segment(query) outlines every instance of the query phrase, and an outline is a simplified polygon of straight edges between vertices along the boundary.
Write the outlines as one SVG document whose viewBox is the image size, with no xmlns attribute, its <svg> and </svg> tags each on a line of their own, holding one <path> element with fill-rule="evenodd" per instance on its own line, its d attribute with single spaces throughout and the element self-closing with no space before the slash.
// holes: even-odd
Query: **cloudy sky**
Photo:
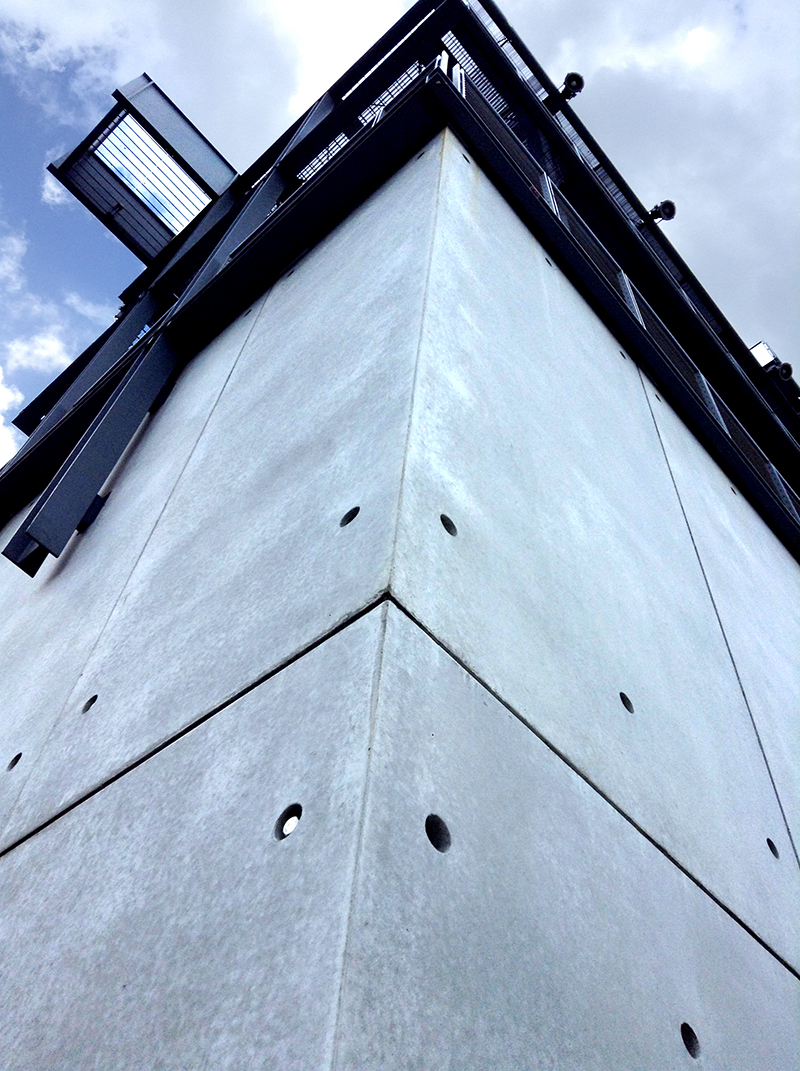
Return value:
<svg viewBox="0 0 800 1071">
<path fill-rule="evenodd" d="M 139 272 L 141 264 L 43 171 L 46 163 L 74 147 L 111 105 L 111 90 L 146 70 L 240 172 L 410 5 L 403 0 L 70 0 L 0 0 L 0 463 L 12 455 L 22 438 L 8 424 L 13 415 L 109 323 L 118 307 L 117 295 Z M 645 203 L 671 198 L 679 207 L 667 234 L 749 346 L 764 338 L 782 359 L 800 366 L 800 223 L 800 74 L 800 7 L 795 0 L 607 0 L 499 0 L 503 11 L 550 75 L 559 82 L 567 70 L 581 71 L 587 83 L 574 108 Z"/>
</svg>

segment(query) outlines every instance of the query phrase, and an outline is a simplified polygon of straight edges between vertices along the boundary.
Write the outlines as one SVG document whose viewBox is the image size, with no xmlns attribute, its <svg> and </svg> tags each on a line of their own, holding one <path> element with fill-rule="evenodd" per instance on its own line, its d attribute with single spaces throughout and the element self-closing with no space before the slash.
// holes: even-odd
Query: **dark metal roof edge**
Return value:
<svg viewBox="0 0 800 1071">
<path fill-rule="evenodd" d="M 230 172 L 232 182 L 239 176 L 236 170 L 216 147 L 147 73 L 143 74 L 113 91 L 113 98 L 130 114 L 169 152 L 212 199 L 219 195 L 195 169 L 189 164 L 172 144 L 153 125 L 139 109 L 135 103 L 135 98 L 138 93 L 150 88 L 155 90 Z M 148 85 L 139 87 L 130 97 L 126 92 L 143 78 L 147 79 Z"/>
<path fill-rule="evenodd" d="M 563 100 L 560 110 L 632 206 L 641 215 L 641 223 L 655 239 L 688 282 L 711 314 L 719 323 L 726 342 L 731 342 L 736 352 L 732 355 L 744 374 L 761 391 L 772 393 L 761 366 L 731 323 L 663 231 L 651 219 L 647 209 L 588 129 L 568 101 Z M 558 89 L 522 40 L 494 0 L 479 0 L 481 5 L 495 22 L 549 93 L 558 93 Z M 553 126 L 558 126 L 553 118 Z"/>
<path fill-rule="evenodd" d="M 125 111 L 124 107 L 119 104 L 115 104 L 92 129 L 86 137 L 72 150 L 56 162 L 49 163 L 46 169 L 63 183 L 63 174 L 69 171 L 74 165 L 87 151 L 91 145 L 95 141 L 111 122 Z"/>
<path fill-rule="evenodd" d="M 146 87 L 138 88 L 132 96 L 126 92 L 142 78 L 147 78 L 149 86 L 154 87 L 169 103 L 174 110 L 199 137 L 230 170 L 235 175 L 235 169 L 223 155 L 183 111 L 145 71 L 141 75 L 115 90 L 113 94 L 114 98 L 127 104 L 130 110 L 140 114 L 133 101 L 136 94 Z"/>
</svg>

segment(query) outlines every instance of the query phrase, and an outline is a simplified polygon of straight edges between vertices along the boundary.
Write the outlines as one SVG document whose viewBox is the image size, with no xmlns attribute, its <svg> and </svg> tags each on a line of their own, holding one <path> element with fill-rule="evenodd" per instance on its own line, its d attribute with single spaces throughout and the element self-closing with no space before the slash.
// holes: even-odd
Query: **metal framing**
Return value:
<svg viewBox="0 0 800 1071">
<path fill-rule="evenodd" d="M 557 92 L 492 3 L 421 0 L 243 175 L 176 237 L 122 296 L 128 302 L 117 324 L 20 415 L 16 424 L 31 435 L 28 444 L 0 472 L 0 521 L 4 523 L 28 502 L 40 497 L 3 553 L 32 576 L 49 553 L 58 556 L 76 529 L 87 524 L 103 484 L 149 409 L 158 404 L 184 364 L 309 248 L 315 244 L 444 126 L 453 128 L 546 249 L 794 554 L 800 558 L 800 499 L 792 482 L 800 473 L 799 418 L 735 334 L 610 164 L 563 104 L 555 113 L 544 103 Z"/>
</svg>

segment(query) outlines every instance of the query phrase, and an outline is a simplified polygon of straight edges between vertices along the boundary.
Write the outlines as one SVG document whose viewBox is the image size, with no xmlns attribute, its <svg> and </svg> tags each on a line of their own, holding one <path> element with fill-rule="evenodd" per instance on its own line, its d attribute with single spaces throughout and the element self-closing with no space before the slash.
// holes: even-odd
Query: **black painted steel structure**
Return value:
<svg viewBox="0 0 800 1071">
<path fill-rule="evenodd" d="M 5 524 L 28 504 L 35 502 L 3 553 L 32 576 L 49 554 L 59 555 L 76 530 L 84 529 L 100 509 L 102 486 L 144 418 L 163 401 L 185 363 L 295 262 L 446 125 L 454 130 L 548 252 L 790 550 L 800 559 L 800 415 L 790 370 L 777 375 L 761 367 L 571 109 L 566 94 L 551 82 L 491 0 L 421 0 L 244 173 L 213 184 L 200 180 L 208 203 L 160 246 L 140 253 L 148 266 L 122 295 L 123 307 L 116 322 L 20 414 L 15 422 L 30 438 L 0 473 L 0 521 Z M 158 217 L 160 211 L 132 180 L 126 187 L 136 213 Z M 60 177 L 98 141 L 95 130 L 55 171 Z M 118 234 L 120 220 L 95 212 Z M 172 154 L 188 175 L 187 151 Z M 100 126 L 104 132 L 119 115 L 119 105 Z M 166 151 L 169 140 L 151 124 Z"/>
</svg>

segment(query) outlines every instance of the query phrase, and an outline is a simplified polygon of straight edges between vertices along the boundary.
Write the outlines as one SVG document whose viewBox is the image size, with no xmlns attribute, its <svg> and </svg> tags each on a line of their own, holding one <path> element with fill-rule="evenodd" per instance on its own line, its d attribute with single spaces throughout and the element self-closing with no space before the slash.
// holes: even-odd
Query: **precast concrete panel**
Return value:
<svg viewBox="0 0 800 1071">
<path fill-rule="evenodd" d="M 440 136 L 275 284 L 198 445 L 134 570 L 35 768 L 5 833 L 6 844 L 270 670 L 370 602 L 388 585 L 440 166 Z M 80 712 L 91 695 L 99 696 L 89 717 Z"/>
<path fill-rule="evenodd" d="M 104 486 L 107 503 L 86 533 L 75 536 L 59 559 L 48 558 L 34 579 L 29 577 L 4 558 L 0 558 L 0 804 L 0 828 L 35 763 L 42 746 L 63 707 L 112 612 L 184 468 L 262 304 L 261 298 L 250 311 L 237 319 L 196 359 L 183 375 L 180 386 L 158 413 L 144 422 L 137 439 Z M 23 519 L 22 513 L 0 533 L 4 547 Z M 18 755 L 22 756 L 10 771 L 5 767 Z"/>
<path fill-rule="evenodd" d="M 405 607 L 653 838 L 782 955 L 798 963 L 800 876 L 796 868 L 776 867 L 765 840 L 783 835 L 782 816 L 675 492 L 636 366 L 453 136 L 448 134 L 391 589 Z"/>
<path fill-rule="evenodd" d="M 796 847 L 800 847 L 800 566 L 656 390 L 648 382 L 647 387 L 658 429 L 703 569 L 787 819 Z M 787 836 L 777 831 L 771 838 L 782 860 L 792 853 Z"/>
<path fill-rule="evenodd" d="M 215 1071 L 301 1071 L 329 1067 L 362 809 L 385 611 L 379 607 L 0 858 L 2 957 L 0 961 L 0 1066 L 6 1071 L 188 1071 L 203 1068 Z M 278 841 L 276 823 L 294 803 L 303 808 L 293 832 Z"/>
<path fill-rule="evenodd" d="M 795 1071 L 800 1065 L 800 986 L 798 980 L 440 647 L 393 607 L 388 618 L 361 847 L 348 943 L 334 1069 L 341 1071 L 416 1069 L 474 1071 L 660 1071 L 695 1066 L 722 1071 Z M 696 1065 L 682 1038 L 682 1025 L 692 1029 L 699 1047 Z"/>
</svg>

